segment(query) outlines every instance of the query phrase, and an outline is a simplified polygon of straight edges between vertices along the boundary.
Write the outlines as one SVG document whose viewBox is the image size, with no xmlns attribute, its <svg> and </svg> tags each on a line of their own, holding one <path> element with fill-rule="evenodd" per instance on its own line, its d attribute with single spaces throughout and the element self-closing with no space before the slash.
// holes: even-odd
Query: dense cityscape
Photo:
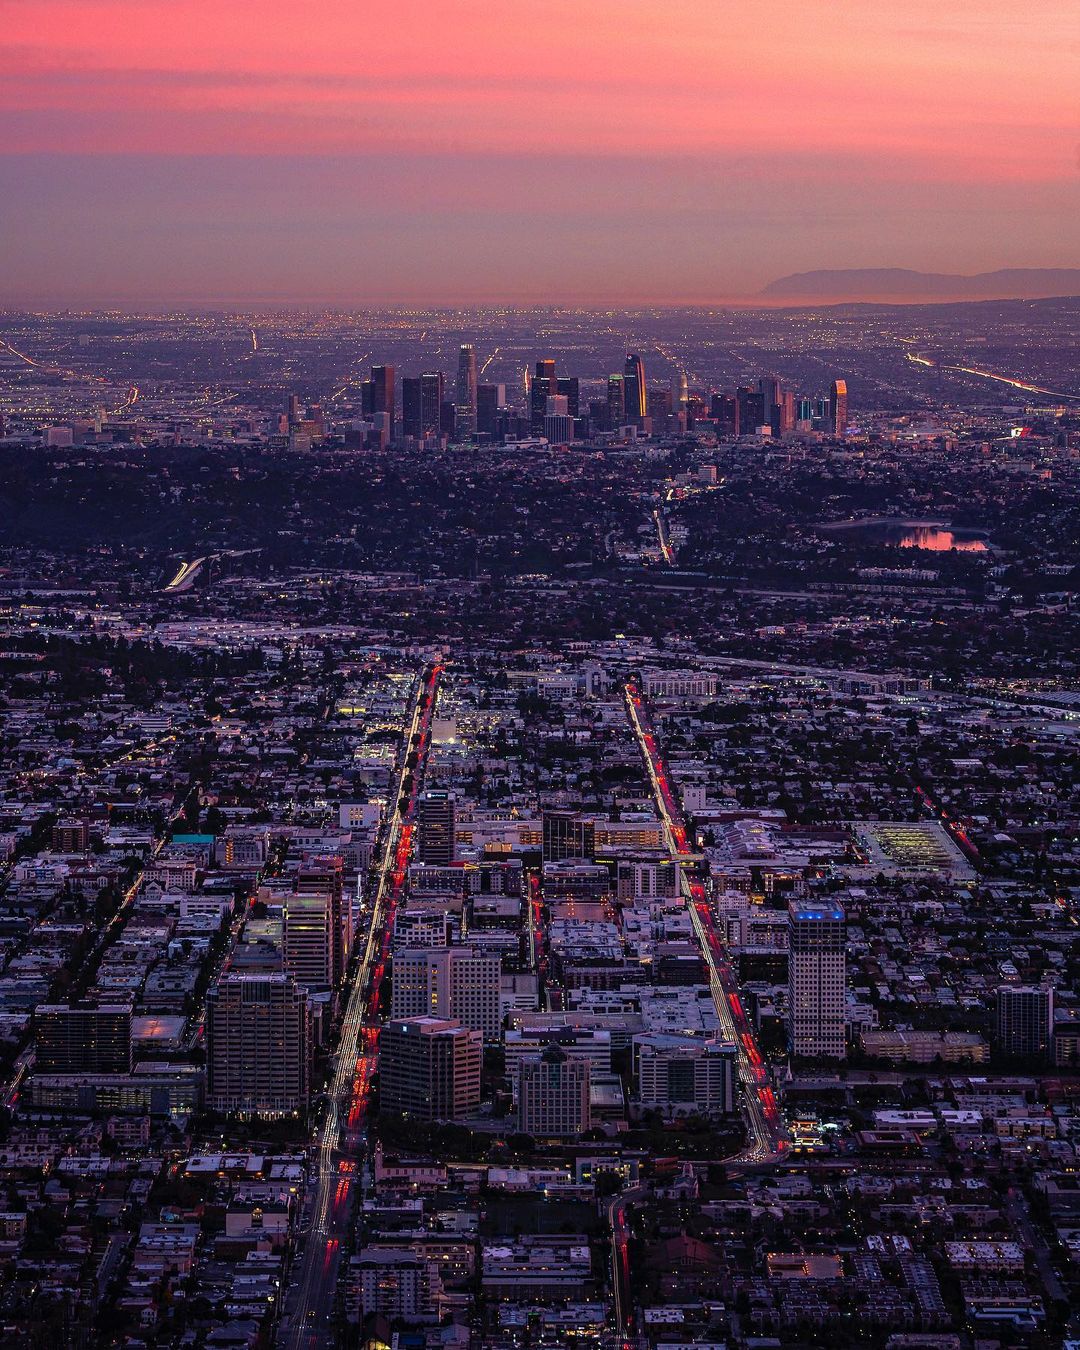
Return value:
<svg viewBox="0 0 1080 1350">
<path fill-rule="evenodd" d="M 524 1350 L 573 1345 L 622 1350 L 833 1345 L 939 1350 L 1080 1344 L 1080 830 L 1077 731 L 1080 720 L 1080 303 L 1078 299 L 772 310 L 373 310 L 357 313 L 6 313 L 0 323 L 0 1322 L 13 1345 Z"/>
</svg>

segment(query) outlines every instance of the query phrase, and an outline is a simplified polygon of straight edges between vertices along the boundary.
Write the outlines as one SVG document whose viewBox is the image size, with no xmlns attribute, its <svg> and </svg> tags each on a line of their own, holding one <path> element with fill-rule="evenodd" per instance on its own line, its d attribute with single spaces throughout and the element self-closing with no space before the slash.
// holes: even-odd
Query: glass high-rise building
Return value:
<svg viewBox="0 0 1080 1350">
<path fill-rule="evenodd" d="M 644 366 L 642 358 L 634 353 L 628 353 L 624 369 L 624 388 L 626 422 L 641 426 L 646 414 L 647 402 Z"/>
<path fill-rule="evenodd" d="M 472 344 L 462 344 L 459 351 L 459 357 L 456 392 L 456 432 L 459 439 L 468 440 L 475 434 L 477 419 L 477 367 L 475 350 Z"/>
</svg>

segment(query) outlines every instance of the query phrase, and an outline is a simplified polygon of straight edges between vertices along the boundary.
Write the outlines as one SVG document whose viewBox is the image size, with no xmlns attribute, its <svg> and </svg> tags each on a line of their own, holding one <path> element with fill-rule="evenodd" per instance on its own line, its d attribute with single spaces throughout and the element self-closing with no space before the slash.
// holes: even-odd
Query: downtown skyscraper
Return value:
<svg viewBox="0 0 1080 1350">
<path fill-rule="evenodd" d="M 475 350 L 472 344 L 460 344 L 456 391 L 456 428 L 458 439 L 469 440 L 476 433 L 477 413 L 477 367 Z"/>
</svg>

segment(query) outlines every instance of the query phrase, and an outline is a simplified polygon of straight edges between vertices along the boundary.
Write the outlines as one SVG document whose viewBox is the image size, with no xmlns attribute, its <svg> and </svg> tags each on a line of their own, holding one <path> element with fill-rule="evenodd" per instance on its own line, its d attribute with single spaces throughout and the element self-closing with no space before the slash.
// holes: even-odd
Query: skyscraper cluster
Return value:
<svg viewBox="0 0 1080 1350">
<path fill-rule="evenodd" d="M 816 432 L 835 437 L 847 435 L 848 398 L 845 380 L 835 380 L 826 396 L 806 397 L 784 388 L 776 374 L 762 375 L 756 382 L 725 391 L 691 391 L 686 373 L 678 370 L 667 385 L 648 386 L 643 356 L 628 352 L 622 370 L 610 374 L 596 396 L 584 398 L 581 377 L 558 373 L 556 360 L 546 356 L 524 370 L 520 398 L 509 392 L 506 383 L 481 383 L 474 345 L 466 342 L 460 346 L 456 373 L 449 384 L 442 371 L 432 370 L 400 380 L 400 406 L 396 402 L 395 367 L 376 365 L 361 386 L 360 415 L 346 435 L 351 448 L 380 448 L 403 441 L 420 444 L 521 442 L 541 438 L 555 446 L 608 437 L 676 436 L 712 425 L 719 437 L 761 436 L 781 437 L 796 432 Z M 316 436 L 322 424 L 304 416 L 295 397 L 288 411 L 290 429 Z"/>
</svg>

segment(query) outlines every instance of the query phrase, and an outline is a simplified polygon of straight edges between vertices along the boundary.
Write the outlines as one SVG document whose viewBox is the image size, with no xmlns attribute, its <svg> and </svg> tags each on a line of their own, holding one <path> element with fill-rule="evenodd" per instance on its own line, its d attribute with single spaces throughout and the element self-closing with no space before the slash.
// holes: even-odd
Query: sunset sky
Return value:
<svg viewBox="0 0 1080 1350">
<path fill-rule="evenodd" d="M 967 272 L 1007 266 L 1080 266 L 1080 13 L 1075 0 L 903 0 L 617 0 L 394 0 L 379 6 L 356 0 L 0 0 L 0 235 L 4 267 L 0 303 L 226 301 L 359 303 L 384 300 L 703 301 L 753 292 L 778 274 L 821 267 L 899 266 Z"/>
</svg>

